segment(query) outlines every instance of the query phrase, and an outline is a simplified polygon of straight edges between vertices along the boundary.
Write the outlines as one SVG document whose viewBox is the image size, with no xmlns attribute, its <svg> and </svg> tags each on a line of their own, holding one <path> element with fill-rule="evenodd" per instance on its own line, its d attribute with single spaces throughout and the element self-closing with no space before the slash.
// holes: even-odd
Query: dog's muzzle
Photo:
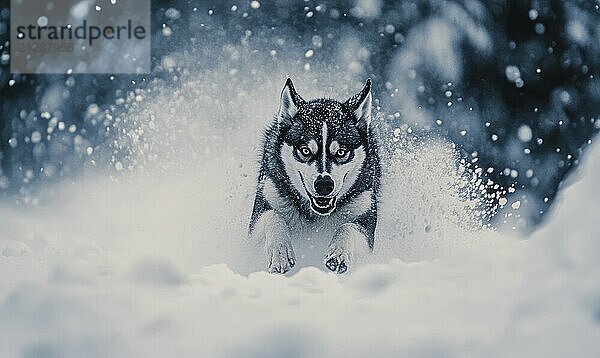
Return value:
<svg viewBox="0 0 600 358">
<path fill-rule="evenodd" d="M 314 195 L 308 190 L 302 173 L 298 171 L 304 189 L 310 200 L 311 209 L 319 215 L 329 215 L 336 209 L 337 194 L 331 195 L 333 193 L 335 186 L 333 179 L 328 175 L 319 175 L 313 184 L 315 191 L 318 195 Z"/>
<path fill-rule="evenodd" d="M 314 190 L 318 196 L 311 195 L 311 193 L 307 191 L 309 196 L 312 210 L 321 215 L 328 215 L 335 210 L 336 204 L 336 196 L 330 196 L 334 192 L 335 184 L 331 176 L 327 175 L 319 175 L 314 182 L 313 185 Z"/>
</svg>

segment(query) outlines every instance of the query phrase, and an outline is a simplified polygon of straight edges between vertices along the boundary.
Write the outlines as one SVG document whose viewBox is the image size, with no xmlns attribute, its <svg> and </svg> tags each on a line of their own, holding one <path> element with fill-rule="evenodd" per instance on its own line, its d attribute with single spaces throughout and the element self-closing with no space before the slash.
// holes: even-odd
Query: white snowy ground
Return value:
<svg viewBox="0 0 600 358">
<path fill-rule="evenodd" d="M 460 178 L 455 174 L 453 153 L 446 144 L 431 142 L 410 152 L 399 152 L 389 164 L 394 173 L 387 176 L 374 256 L 360 259 L 343 277 L 325 271 L 321 261 L 325 239 L 314 238 L 310 243 L 297 243 L 298 267 L 285 277 L 264 273 L 265 258 L 258 249 L 243 241 L 252 202 L 258 134 L 258 130 L 276 107 L 274 100 L 247 113 L 238 109 L 254 105 L 242 94 L 230 117 L 208 116 L 223 107 L 210 98 L 223 98 L 223 94 L 190 93 L 200 101 L 188 104 L 186 88 L 202 88 L 189 83 L 182 85 L 182 101 L 177 94 L 143 104 L 136 115 L 161 135 L 139 146 L 142 152 L 120 164 L 150 167 L 154 152 L 159 154 L 157 168 L 116 175 L 116 181 L 102 175 L 85 176 L 59 186 L 59 197 L 36 208 L 0 205 L 0 355 L 8 357 L 89 357 L 242 356 L 271 357 L 360 356 L 595 356 L 600 350 L 600 240 L 597 221 L 600 210 L 600 147 L 596 145 L 586 153 L 581 170 L 561 192 L 547 223 L 526 240 L 472 226 L 467 203 L 454 190 Z M 274 80 L 264 92 L 277 94 L 280 83 Z M 215 127 L 210 121 L 233 121 L 241 114 L 239 122 Z M 135 143 L 137 132 L 124 133 Z M 173 146 L 184 146 L 173 152 L 165 149 Z"/>
<path fill-rule="evenodd" d="M 457 233 L 433 237 L 414 235 L 421 238 L 396 246 L 390 237 L 381 239 L 372 263 L 354 267 L 349 275 L 339 276 L 324 271 L 322 266 L 301 268 L 285 278 L 260 271 L 265 258 L 241 242 L 250 198 L 229 197 L 223 202 L 228 185 L 219 184 L 222 176 L 234 166 L 233 160 L 209 164 L 211 170 L 200 176 L 180 178 L 180 186 L 162 186 L 160 177 L 145 181 L 143 186 L 133 178 L 117 183 L 107 181 L 65 186 L 62 202 L 38 210 L 3 207 L 0 214 L 3 224 L 0 245 L 0 333 L 3 356 L 45 357 L 168 356 L 341 356 L 387 355 L 430 356 L 593 356 L 600 350 L 600 239 L 596 225 L 600 208 L 600 146 L 588 151 L 581 180 L 564 189 L 547 224 L 525 241 L 485 231 Z M 406 252 L 432 256 L 436 259 L 412 260 Z M 319 258 L 321 253 L 306 253 Z M 383 235 L 393 235 L 382 228 Z"/>
</svg>

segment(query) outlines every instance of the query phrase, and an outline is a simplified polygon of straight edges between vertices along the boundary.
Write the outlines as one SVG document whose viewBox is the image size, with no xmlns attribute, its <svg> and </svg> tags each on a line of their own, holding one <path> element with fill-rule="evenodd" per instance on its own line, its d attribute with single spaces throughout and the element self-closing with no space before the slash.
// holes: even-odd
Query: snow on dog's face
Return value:
<svg viewBox="0 0 600 358">
<path fill-rule="evenodd" d="M 329 215 L 335 210 L 338 199 L 346 194 L 356 180 L 363 166 L 366 156 L 368 129 L 371 117 L 371 83 L 369 79 L 361 92 L 342 103 L 329 99 L 321 99 L 306 101 L 296 93 L 292 81 L 288 79 L 282 91 L 280 109 L 278 114 L 279 128 L 283 137 L 283 144 L 281 148 L 281 155 L 287 175 L 297 191 L 310 202 L 311 209 L 319 215 Z"/>
</svg>

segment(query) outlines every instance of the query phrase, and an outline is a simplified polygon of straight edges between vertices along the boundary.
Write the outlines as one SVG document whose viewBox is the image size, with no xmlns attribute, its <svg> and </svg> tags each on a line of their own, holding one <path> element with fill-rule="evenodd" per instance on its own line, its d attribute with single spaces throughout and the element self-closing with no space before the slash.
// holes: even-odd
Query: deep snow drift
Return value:
<svg viewBox="0 0 600 358">
<path fill-rule="evenodd" d="M 599 205 L 600 146 L 588 152 L 579 181 L 564 190 L 548 223 L 525 241 L 492 231 L 479 222 L 478 200 L 463 195 L 480 184 L 461 170 L 451 146 L 439 140 L 399 144 L 395 154 L 388 157 L 381 217 L 374 256 L 365 257 L 343 277 L 325 271 L 320 261 L 326 241 L 316 239 L 299 245 L 298 266 L 287 276 L 275 276 L 262 271 L 266 262 L 260 250 L 244 240 L 253 194 L 260 131 L 277 107 L 277 95 L 285 74 L 275 69 L 272 81 L 260 81 L 260 92 L 274 94 L 268 98 L 255 99 L 255 83 L 220 83 L 204 73 L 201 86 L 193 78 L 180 81 L 176 87 L 157 86 L 138 94 L 116 128 L 121 133 L 109 151 L 113 169 L 106 175 L 95 172 L 59 186 L 56 199 L 35 208 L 15 208 L 5 204 L 0 209 L 3 231 L 0 240 L 0 334 L 6 356 L 124 356 L 242 356 L 408 355 L 563 356 L 569 354 L 591 355 L 600 349 L 600 263 L 600 243 L 595 227 Z M 306 98 L 320 94 L 307 77 L 296 85 Z M 356 89 L 339 86 L 348 93 L 332 93 L 340 98 Z M 93 155 L 107 155 L 99 148 Z"/>
</svg>

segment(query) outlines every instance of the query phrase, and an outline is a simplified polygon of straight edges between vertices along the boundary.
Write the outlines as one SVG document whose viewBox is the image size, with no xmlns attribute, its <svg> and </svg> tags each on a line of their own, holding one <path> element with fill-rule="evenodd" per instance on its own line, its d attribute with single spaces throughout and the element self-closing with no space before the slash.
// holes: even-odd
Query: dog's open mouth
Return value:
<svg viewBox="0 0 600 358">
<path fill-rule="evenodd" d="M 298 173 L 301 179 L 302 184 L 310 200 L 311 207 L 313 211 L 320 215 L 328 215 L 332 213 L 336 208 L 336 204 L 337 196 L 328 197 L 324 197 L 314 196 L 307 190 L 302 173 L 299 170 Z M 345 180 L 346 175 L 343 179 Z"/>
<path fill-rule="evenodd" d="M 317 213 L 321 215 L 329 215 L 335 209 L 336 205 L 336 197 L 316 197 L 309 194 L 310 198 L 311 208 Z"/>
</svg>

